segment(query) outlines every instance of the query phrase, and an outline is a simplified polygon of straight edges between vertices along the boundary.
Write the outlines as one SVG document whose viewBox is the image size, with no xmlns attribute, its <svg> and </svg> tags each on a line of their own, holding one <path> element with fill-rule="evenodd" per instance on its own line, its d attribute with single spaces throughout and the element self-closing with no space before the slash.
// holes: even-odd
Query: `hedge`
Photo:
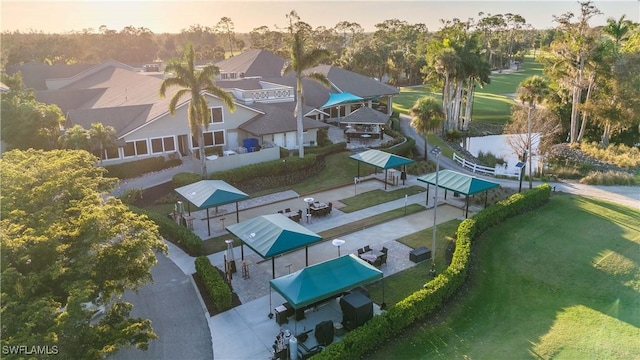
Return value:
<svg viewBox="0 0 640 360">
<path fill-rule="evenodd" d="M 471 244 L 478 236 L 491 227 L 498 224 L 511 217 L 518 215 L 545 204 L 549 199 L 551 192 L 551 187 L 546 183 L 524 193 L 516 194 L 480 212 L 471 218 L 466 219 L 459 225 L 456 235 L 456 247 L 450 264 L 446 270 L 427 283 L 424 288 L 413 293 L 379 316 L 375 316 L 364 325 L 350 332 L 339 342 L 331 344 L 322 352 L 314 356 L 313 359 L 355 359 L 362 358 L 369 352 L 399 334 L 407 327 L 417 321 L 423 319 L 431 312 L 436 309 L 447 299 L 454 295 L 466 279 L 471 257 Z"/>
<path fill-rule="evenodd" d="M 225 311 L 231 308 L 232 302 L 232 292 L 228 285 L 220 275 L 219 271 L 214 267 L 206 256 L 201 256 L 195 259 L 195 266 L 196 272 L 199 276 L 209 296 L 210 296 L 219 312 Z"/>
<path fill-rule="evenodd" d="M 149 173 L 154 172 L 181 165 L 182 161 L 176 158 L 167 160 L 165 157 L 159 156 L 161 157 L 153 157 L 120 164 L 103 166 L 108 170 L 108 175 L 111 177 L 116 177 L 120 179 L 125 179 L 134 178 Z"/>
<path fill-rule="evenodd" d="M 248 193 L 294 184 L 317 174 L 324 169 L 325 162 L 323 156 L 318 156 L 314 154 L 308 154 L 302 159 L 293 156 L 282 159 L 245 166 L 240 168 L 212 173 L 210 179 L 222 180 Z"/>
<path fill-rule="evenodd" d="M 144 214 L 158 225 L 161 236 L 167 240 L 173 243 L 191 256 L 197 256 L 202 255 L 202 240 L 190 230 L 184 226 L 178 224 L 169 218 L 158 213 L 144 210 L 131 205 L 128 207 L 134 212 L 138 214 Z"/>
<path fill-rule="evenodd" d="M 179 173 L 173 176 L 172 180 L 172 184 L 174 188 L 177 188 L 191 184 L 199 181 L 202 180 L 202 176 L 198 174 L 194 173 L 190 173 L 182 172 L 184 173 Z"/>
</svg>

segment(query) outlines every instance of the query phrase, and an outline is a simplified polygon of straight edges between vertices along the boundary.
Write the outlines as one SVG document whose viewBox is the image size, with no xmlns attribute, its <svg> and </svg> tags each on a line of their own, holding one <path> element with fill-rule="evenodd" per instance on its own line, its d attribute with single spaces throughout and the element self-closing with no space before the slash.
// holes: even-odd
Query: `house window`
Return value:
<svg viewBox="0 0 640 360">
<path fill-rule="evenodd" d="M 222 123 L 223 121 L 223 114 L 222 107 L 214 107 L 210 108 L 211 116 L 211 120 L 210 118 L 211 123 Z"/>
<path fill-rule="evenodd" d="M 212 132 L 206 132 L 203 134 L 204 136 L 205 147 L 210 146 L 217 146 L 224 145 L 225 141 L 224 140 L 224 131 L 214 131 Z"/>
<path fill-rule="evenodd" d="M 146 140 L 138 140 L 136 141 L 126 142 L 124 148 L 123 147 L 124 152 L 124 156 L 127 157 L 139 155 L 144 155 L 148 154 L 148 148 Z"/>
<path fill-rule="evenodd" d="M 151 139 L 152 154 L 153 153 L 158 153 L 175 151 L 175 145 L 174 138 L 172 137 L 166 137 L 162 138 L 157 138 Z"/>
</svg>

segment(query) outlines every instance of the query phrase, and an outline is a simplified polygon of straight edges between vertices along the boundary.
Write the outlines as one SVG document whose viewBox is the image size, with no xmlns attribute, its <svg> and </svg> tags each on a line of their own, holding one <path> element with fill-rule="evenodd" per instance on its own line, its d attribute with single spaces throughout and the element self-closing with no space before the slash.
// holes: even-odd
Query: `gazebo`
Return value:
<svg viewBox="0 0 640 360">
<path fill-rule="evenodd" d="M 221 180 L 202 180 L 176 189 L 174 190 L 190 203 L 199 208 L 206 208 L 206 214 L 208 230 L 208 234 L 211 235 L 209 208 L 236 202 L 236 221 L 239 222 L 239 215 L 238 202 L 249 198 L 249 195 Z"/>
<path fill-rule="evenodd" d="M 389 115 L 385 114 L 366 106 L 362 106 L 342 119 L 341 123 L 346 124 L 350 127 L 345 133 L 348 138 L 356 137 L 360 137 L 365 134 L 373 135 L 377 138 L 382 139 L 383 133 L 383 127 L 387 122 L 389 118 Z"/>
<path fill-rule="evenodd" d="M 493 182 L 450 170 L 441 170 L 438 172 L 430 173 L 417 178 L 417 180 L 424 182 L 430 185 L 436 185 L 436 176 L 437 178 L 437 186 L 441 188 L 445 189 L 445 200 L 447 194 L 446 190 L 450 190 L 456 193 L 465 195 L 466 208 L 465 211 L 465 218 L 468 217 L 469 195 L 473 195 L 478 193 L 485 192 L 493 188 L 501 187 L 498 183 Z M 429 187 L 427 187 L 427 200 L 429 197 Z M 485 196 L 485 206 L 486 208 L 487 200 Z"/>
<path fill-rule="evenodd" d="M 242 259 L 244 259 L 243 245 L 245 244 L 265 259 L 271 258 L 272 264 L 272 275 L 275 279 L 275 257 L 284 253 L 305 247 L 306 264 L 308 267 L 308 246 L 321 241 L 322 237 L 307 229 L 301 225 L 281 214 L 270 214 L 257 217 L 235 224 L 226 227 L 227 230 L 242 240 L 241 249 Z"/>
<path fill-rule="evenodd" d="M 367 150 L 350 156 L 351 159 L 358 161 L 358 179 L 360 176 L 360 163 L 363 162 L 385 170 L 385 191 L 387 187 L 387 170 L 393 168 L 403 166 L 403 173 L 406 173 L 406 165 L 413 163 L 414 160 L 379 150 Z M 403 176 L 402 181 L 406 180 Z"/>
</svg>

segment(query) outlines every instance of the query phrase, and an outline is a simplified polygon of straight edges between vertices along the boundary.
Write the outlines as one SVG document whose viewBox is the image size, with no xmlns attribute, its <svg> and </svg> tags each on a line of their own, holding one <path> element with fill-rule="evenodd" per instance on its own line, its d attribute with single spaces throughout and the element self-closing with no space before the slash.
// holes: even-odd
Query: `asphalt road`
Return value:
<svg viewBox="0 0 640 360">
<path fill-rule="evenodd" d="M 191 282 L 190 276 L 184 274 L 181 269 L 168 258 L 162 255 L 158 255 L 158 264 L 152 268 L 154 283 L 148 284 L 140 288 L 138 292 L 126 292 L 123 299 L 134 304 L 131 316 L 146 318 L 152 320 L 152 326 L 159 338 L 150 342 L 148 350 L 128 349 L 122 350 L 109 358 L 118 360 L 167 359 L 213 359 L 213 353 L 211 336 L 207 320 L 208 316 L 205 312 L 196 292 L 195 284 Z"/>
</svg>

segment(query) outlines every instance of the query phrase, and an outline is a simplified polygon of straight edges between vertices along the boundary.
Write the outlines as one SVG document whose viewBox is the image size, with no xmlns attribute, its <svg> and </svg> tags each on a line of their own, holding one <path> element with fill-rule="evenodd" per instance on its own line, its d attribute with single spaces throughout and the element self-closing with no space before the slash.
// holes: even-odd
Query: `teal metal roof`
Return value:
<svg viewBox="0 0 640 360">
<path fill-rule="evenodd" d="M 221 180 L 204 180 L 175 189 L 178 193 L 195 206 L 199 208 L 207 208 L 226 204 L 248 199 L 249 195 Z"/>
<path fill-rule="evenodd" d="M 438 187 L 439 187 L 466 195 L 471 195 L 489 190 L 490 189 L 499 187 L 499 184 L 450 170 L 440 170 L 438 173 Z M 417 180 L 433 185 L 436 183 L 436 172 L 427 174 L 417 178 Z"/>
<path fill-rule="evenodd" d="M 227 230 L 238 237 L 248 246 L 257 253 L 264 258 L 268 258 L 307 246 L 323 240 L 320 236 L 281 214 L 270 214 L 257 217 L 235 224 L 226 227 Z"/>
<path fill-rule="evenodd" d="M 342 104 L 360 102 L 364 100 L 363 98 L 347 92 L 343 93 L 330 93 L 329 98 L 325 104 L 320 108 L 326 108 Z"/>
<path fill-rule="evenodd" d="M 281 295 L 296 309 L 303 307 L 328 298 L 357 287 L 382 278 L 384 273 L 353 254 L 349 254 L 338 258 L 333 259 L 307 267 L 296 272 L 270 281 L 270 286 Z"/>
<path fill-rule="evenodd" d="M 363 162 L 380 168 L 385 169 L 393 168 L 413 163 L 414 160 L 393 154 L 382 151 L 376 150 L 368 150 L 363 152 L 352 155 L 349 157 L 357 161 Z"/>
</svg>

